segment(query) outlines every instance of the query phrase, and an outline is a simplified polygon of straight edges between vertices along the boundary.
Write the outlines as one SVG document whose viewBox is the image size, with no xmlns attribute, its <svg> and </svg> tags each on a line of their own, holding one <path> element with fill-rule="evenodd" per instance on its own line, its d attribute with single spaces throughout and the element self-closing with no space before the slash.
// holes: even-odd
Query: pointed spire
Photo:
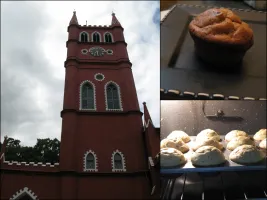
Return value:
<svg viewBox="0 0 267 200">
<path fill-rule="evenodd" d="M 112 19 L 111 26 L 121 26 L 121 25 L 117 18 L 116 17 L 114 12 L 112 10 Z"/>
<path fill-rule="evenodd" d="M 76 14 L 76 12 L 74 9 L 73 14 L 73 15 L 70 21 L 69 25 L 79 25 L 78 22 Z"/>
</svg>

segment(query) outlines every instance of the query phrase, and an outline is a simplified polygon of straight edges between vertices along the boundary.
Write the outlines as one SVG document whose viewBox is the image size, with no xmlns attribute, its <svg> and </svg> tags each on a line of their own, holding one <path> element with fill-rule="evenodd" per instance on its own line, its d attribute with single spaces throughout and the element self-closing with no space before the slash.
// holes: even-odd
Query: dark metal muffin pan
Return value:
<svg viewBox="0 0 267 200">
<path fill-rule="evenodd" d="M 250 10 L 232 9 L 242 20 L 248 23 L 253 30 L 254 34 L 254 44 L 252 48 L 248 50 L 241 65 L 225 70 L 210 66 L 196 57 L 194 50 L 194 43 L 188 31 L 188 26 L 193 17 L 211 7 L 207 7 L 190 5 L 177 5 L 165 18 L 161 23 L 161 99 L 220 99 L 224 100 L 229 98 L 254 100 L 266 98 L 266 13 Z M 174 94 L 172 91 L 176 91 Z"/>
</svg>

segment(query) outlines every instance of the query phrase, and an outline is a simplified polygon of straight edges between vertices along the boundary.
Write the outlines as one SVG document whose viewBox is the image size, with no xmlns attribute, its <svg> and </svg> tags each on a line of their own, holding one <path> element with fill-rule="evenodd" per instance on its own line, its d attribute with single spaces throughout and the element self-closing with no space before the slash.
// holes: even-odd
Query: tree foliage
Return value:
<svg viewBox="0 0 267 200">
<path fill-rule="evenodd" d="M 28 146 L 24 146 L 20 145 L 21 141 L 13 138 L 8 138 L 5 155 L 5 160 L 9 161 L 28 162 L 33 162 L 38 163 L 36 162 L 48 163 L 48 162 L 53 164 L 59 162 L 60 142 L 58 139 L 48 139 L 50 138 L 42 139 L 37 139 L 37 143 L 32 147 Z"/>
</svg>

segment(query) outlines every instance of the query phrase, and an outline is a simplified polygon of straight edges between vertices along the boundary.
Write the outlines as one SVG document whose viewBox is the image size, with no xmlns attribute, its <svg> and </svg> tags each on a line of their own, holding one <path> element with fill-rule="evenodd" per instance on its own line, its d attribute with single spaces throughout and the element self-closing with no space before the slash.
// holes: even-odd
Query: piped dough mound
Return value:
<svg viewBox="0 0 267 200">
<path fill-rule="evenodd" d="M 197 141 L 211 139 L 213 139 L 219 142 L 220 140 L 220 135 L 216 132 L 214 130 L 208 129 L 204 129 L 206 130 L 203 130 L 197 135 L 196 140 Z"/>
<path fill-rule="evenodd" d="M 246 145 L 255 145 L 254 141 L 249 137 L 243 136 L 238 136 L 234 138 L 227 144 L 227 149 L 231 151 L 232 151 L 239 146 Z"/>
<path fill-rule="evenodd" d="M 162 148 L 160 151 L 160 161 L 161 167 L 174 167 L 179 166 L 186 163 L 186 160 L 183 154 L 183 153 L 176 149 L 172 148 Z"/>
<path fill-rule="evenodd" d="M 231 160 L 236 163 L 241 164 L 250 164 L 257 163 L 264 159 L 264 154 L 254 146 L 252 145 L 243 145 L 236 148 L 231 152 L 229 156 L 230 160 Z"/>
<path fill-rule="evenodd" d="M 218 149 L 216 147 L 210 146 L 205 146 L 201 147 L 191 154 L 191 161 L 193 165 L 200 166 L 214 166 L 222 164 L 225 162 L 225 158 L 223 153 Z"/>
<path fill-rule="evenodd" d="M 254 140 L 260 141 L 266 139 L 267 136 L 266 129 L 261 129 L 253 136 Z"/>
<path fill-rule="evenodd" d="M 266 149 L 266 141 L 267 139 L 265 139 L 261 141 L 259 145 L 260 148 L 265 149 Z"/>
<path fill-rule="evenodd" d="M 225 139 L 227 142 L 231 141 L 232 139 L 238 136 L 247 136 L 248 138 L 248 134 L 246 132 L 239 130 L 234 130 L 230 131 L 230 132 L 226 134 Z"/>
<path fill-rule="evenodd" d="M 182 152 L 183 153 L 188 152 L 189 150 L 189 148 L 187 144 L 183 142 L 183 140 L 179 138 L 175 138 L 171 139 L 166 138 L 162 140 L 160 146 L 162 148 L 174 148 Z"/>
<path fill-rule="evenodd" d="M 192 148 L 193 150 L 194 151 L 195 151 L 201 147 L 204 146 L 212 146 L 218 148 L 219 150 L 223 150 L 224 147 L 223 146 L 221 143 L 211 138 L 205 138 L 207 139 L 200 140 L 195 142 Z"/>
<path fill-rule="evenodd" d="M 241 21 L 240 17 L 234 14 L 231 10 L 223 8 L 213 8 L 206 11 L 200 14 L 192 20 L 189 26 L 189 31 L 196 36 L 200 38 L 209 42 L 219 43 L 223 44 L 236 45 L 242 46 L 245 48 L 249 48 L 253 40 L 253 32 L 247 23 Z"/>
<path fill-rule="evenodd" d="M 182 139 L 185 143 L 187 143 L 191 141 L 190 137 L 183 131 L 174 130 L 176 131 L 172 131 L 167 137 L 169 139 L 174 139 L 178 138 Z"/>
</svg>

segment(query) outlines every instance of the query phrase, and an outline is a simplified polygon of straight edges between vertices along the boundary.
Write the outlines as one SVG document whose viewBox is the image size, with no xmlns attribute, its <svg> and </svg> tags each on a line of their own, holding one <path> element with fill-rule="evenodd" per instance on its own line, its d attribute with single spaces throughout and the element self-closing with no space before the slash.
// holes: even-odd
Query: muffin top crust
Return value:
<svg viewBox="0 0 267 200">
<path fill-rule="evenodd" d="M 199 15 L 193 19 L 189 25 L 189 31 L 194 35 L 202 39 L 207 41 L 212 42 L 223 44 L 238 45 L 242 45 L 247 48 L 251 47 L 253 43 L 253 30 L 249 27 L 247 23 L 241 21 L 241 19 L 230 10 L 223 8 L 215 8 L 207 10 Z"/>
</svg>

